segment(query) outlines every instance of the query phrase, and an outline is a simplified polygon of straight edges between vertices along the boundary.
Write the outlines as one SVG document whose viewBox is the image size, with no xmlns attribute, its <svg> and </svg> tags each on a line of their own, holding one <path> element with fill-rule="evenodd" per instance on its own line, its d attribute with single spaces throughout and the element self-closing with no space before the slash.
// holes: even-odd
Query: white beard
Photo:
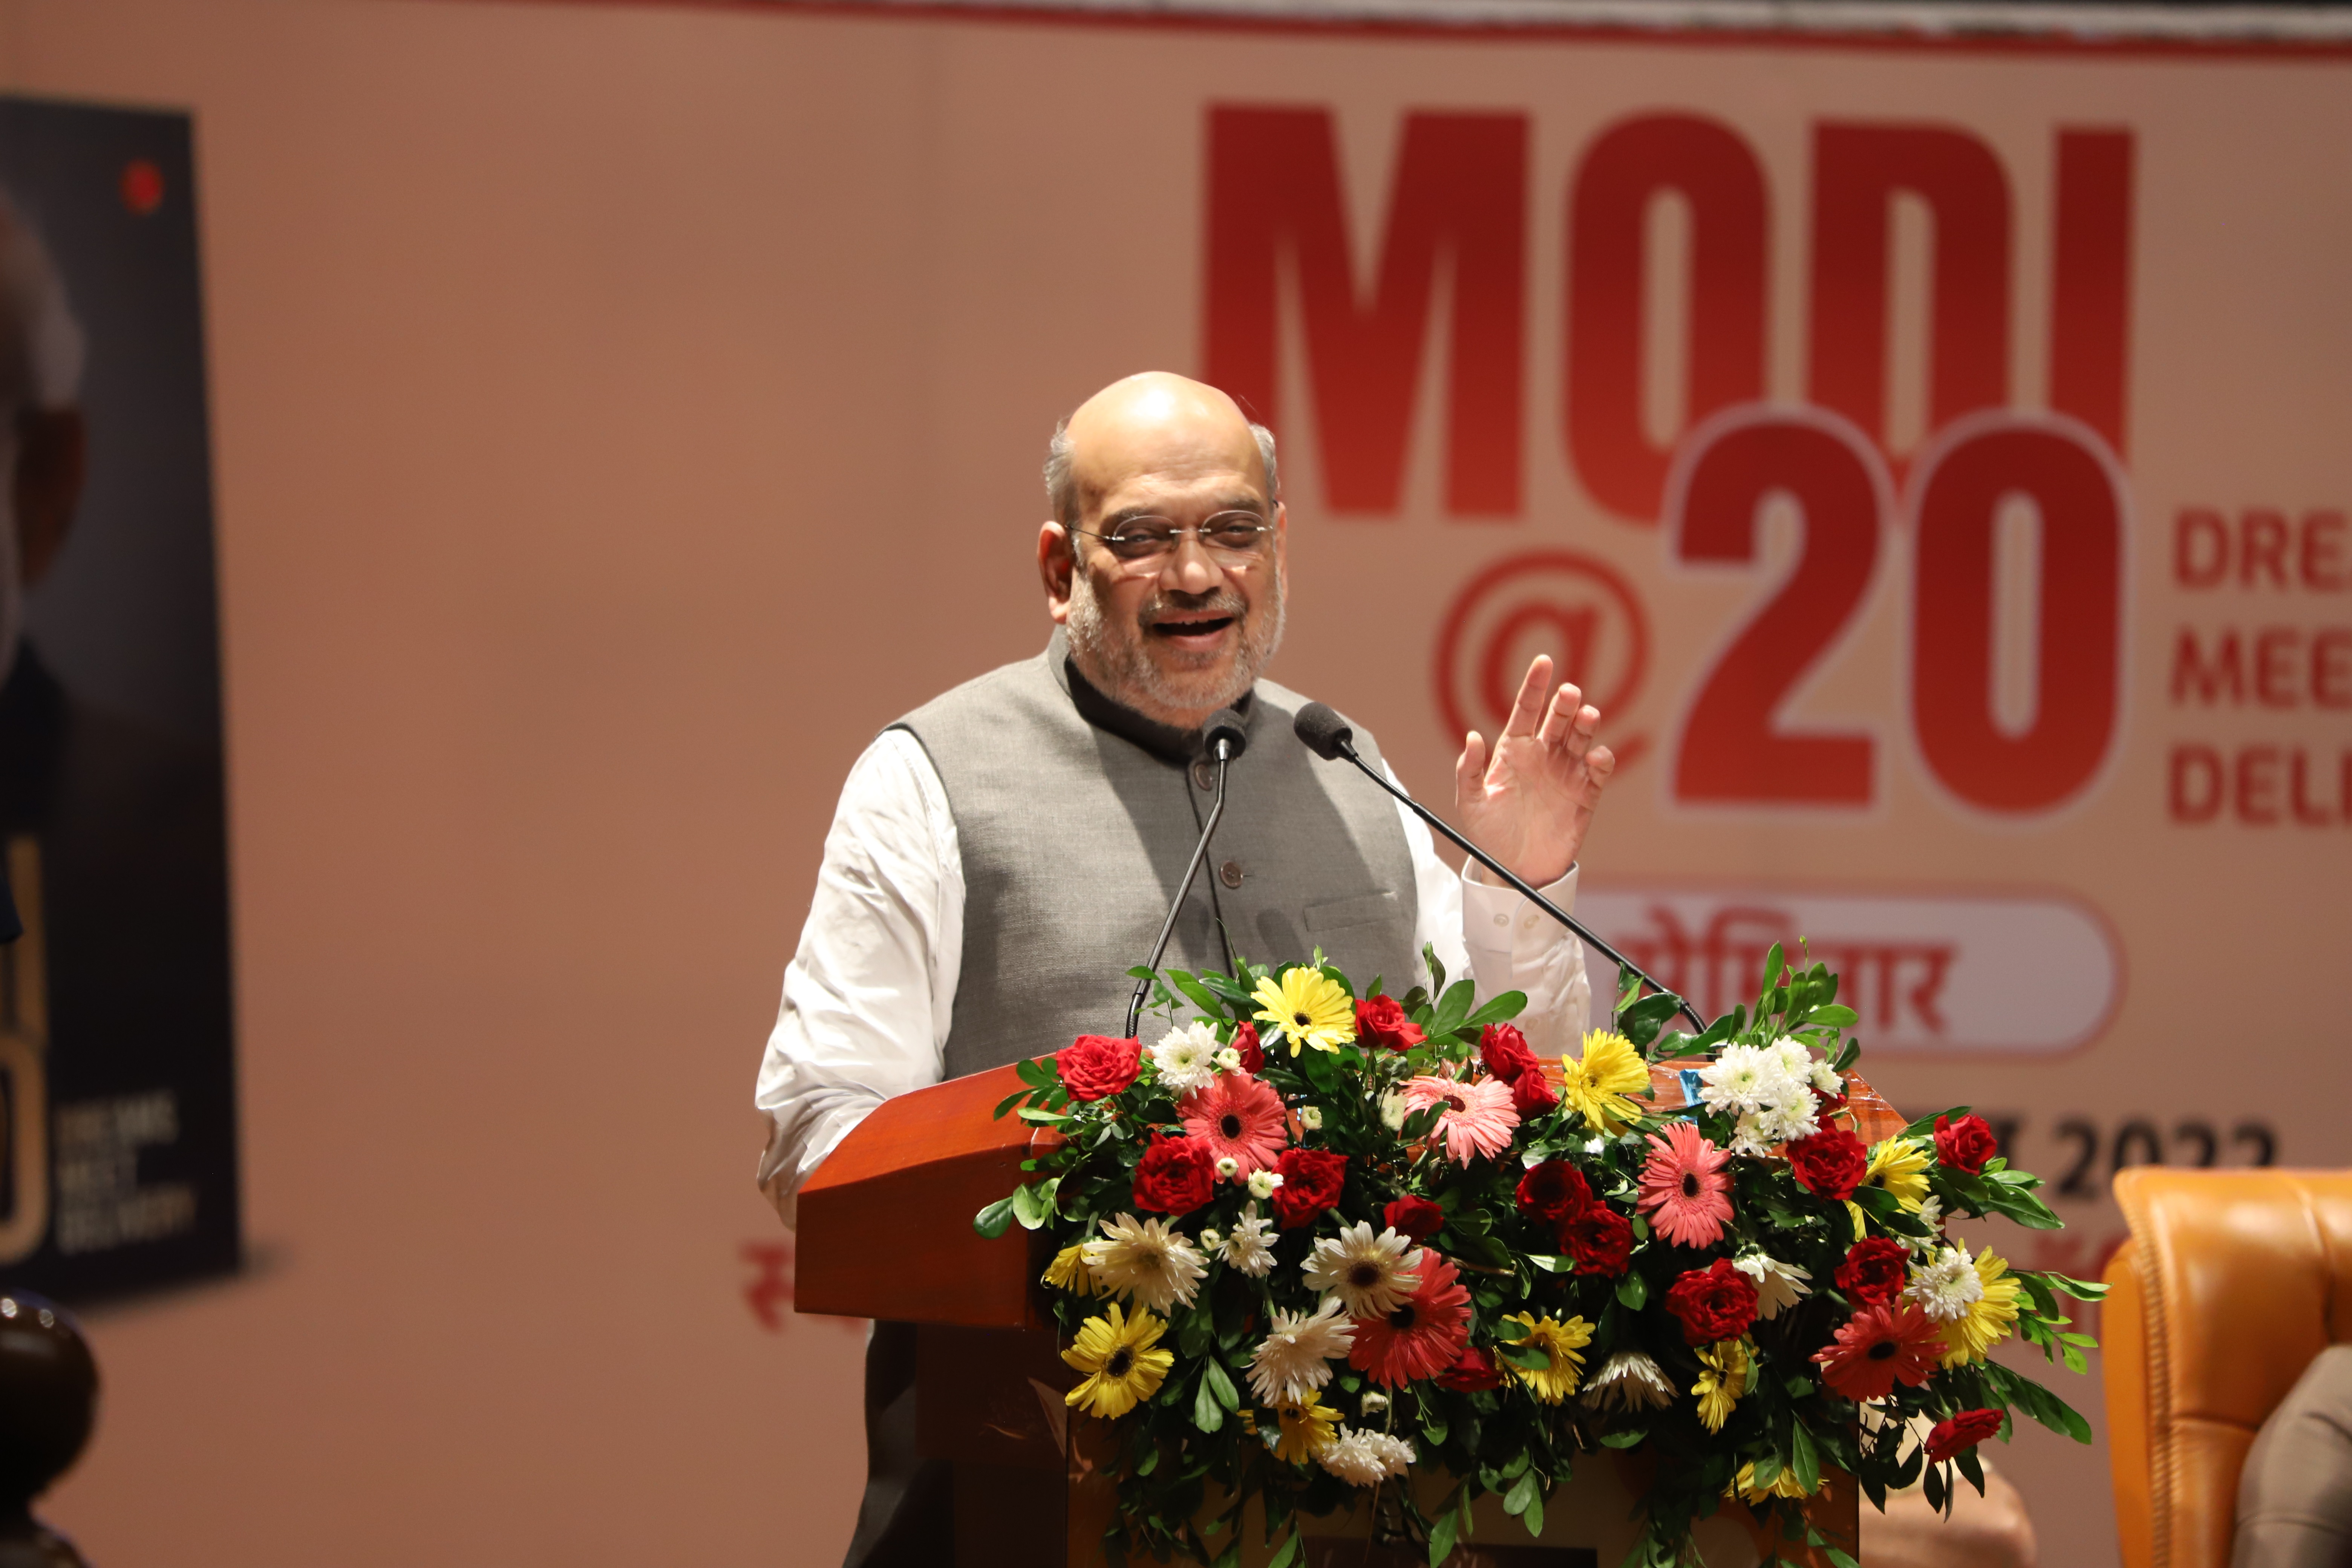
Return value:
<svg viewBox="0 0 2352 1568">
<path fill-rule="evenodd" d="M 1171 674 L 1153 660 L 1142 639 L 1149 635 L 1134 623 L 1113 626 L 1083 566 L 1074 567 L 1066 634 L 1083 670 L 1113 700 L 1149 717 L 1230 706 L 1249 691 L 1278 649 L 1286 623 L 1286 583 L 1278 576 L 1255 608 L 1249 608 L 1237 595 L 1220 607 L 1241 616 L 1242 642 L 1239 654 L 1222 682 L 1208 675 Z"/>
</svg>

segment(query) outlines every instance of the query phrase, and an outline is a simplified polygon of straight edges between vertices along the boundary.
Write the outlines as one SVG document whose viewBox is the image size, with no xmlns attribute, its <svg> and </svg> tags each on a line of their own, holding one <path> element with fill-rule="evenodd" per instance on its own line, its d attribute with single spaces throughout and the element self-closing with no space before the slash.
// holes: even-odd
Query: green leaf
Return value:
<svg viewBox="0 0 2352 1568">
<path fill-rule="evenodd" d="M 1017 1113 L 1020 1119 L 1034 1123 L 1050 1124 L 1059 1124 L 1071 1121 L 1072 1117 L 1066 1113 L 1046 1110 L 1032 1106 L 1024 1106 Z"/>
<path fill-rule="evenodd" d="M 1023 1082 L 1037 1089 L 1049 1089 L 1059 1081 L 1057 1066 L 1051 1058 L 1023 1058 L 1015 1064 L 1016 1074 Z"/>
<path fill-rule="evenodd" d="M 1544 1527 L 1544 1500 L 1540 1487 L 1529 1496 L 1522 1519 L 1530 1538 L 1540 1537 Z M 1535 1479 L 1531 1471 L 1528 1479 Z"/>
<path fill-rule="evenodd" d="M 1820 1460 L 1816 1445 L 1802 1420 L 1792 1423 L 1791 1468 L 1801 1488 L 1810 1496 L 1820 1485 Z"/>
<path fill-rule="evenodd" d="M 1524 1514 L 1538 1495 L 1538 1479 L 1531 1469 L 1521 1475 L 1509 1489 L 1503 1503 L 1504 1511 L 1514 1518 Z"/>
<path fill-rule="evenodd" d="M 1834 1568 L 1859 1568 L 1856 1560 L 1851 1555 L 1832 1545 L 1824 1545 L 1822 1550 Z"/>
<path fill-rule="evenodd" d="M 1213 1358 L 1205 1363 L 1202 1379 L 1203 1384 L 1210 1390 L 1219 1404 L 1227 1411 L 1238 1410 L 1239 1405 L 1237 1391 L 1224 1367 Z"/>
<path fill-rule="evenodd" d="M 1222 1018 L 1225 1009 L 1209 989 L 1192 974 L 1181 971 L 1171 971 L 1168 977 L 1174 986 L 1204 1013 L 1215 1018 Z"/>
<path fill-rule="evenodd" d="M 1621 1012 L 1618 1021 L 1619 1030 L 1636 1047 L 1646 1047 L 1654 1042 L 1664 1024 L 1675 1014 L 1684 1000 L 1671 993 L 1661 992 L 1641 999 Z"/>
<path fill-rule="evenodd" d="M 1036 1185 L 1025 1184 L 1015 1190 L 1012 1196 L 1013 1217 L 1027 1230 L 1037 1230 L 1045 1222 L 1048 1213 L 1046 1203 Z"/>
<path fill-rule="evenodd" d="M 1647 1297 L 1646 1280 L 1640 1273 L 1629 1270 L 1617 1283 L 1615 1293 L 1617 1300 L 1629 1310 L 1638 1312 L 1644 1307 Z"/>
<path fill-rule="evenodd" d="M 1432 994 L 1443 994 L 1446 984 L 1446 970 L 1438 958 L 1434 945 L 1425 943 L 1423 952 L 1423 956 L 1431 978 L 1430 991 Z"/>
<path fill-rule="evenodd" d="M 1773 992 L 1779 988 L 1782 973 L 1786 966 L 1783 947 L 1776 942 L 1769 950 L 1762 971 L 1762 983 L 1765 989 L 1763 1000 L 1759 1000 L 1759 1016 L 1780 1010 L 1766 1005 Z"/>
<path fill-rule="evenodd" d="M 1507 991 L 1498 994 L 1473 1012 L 1464 1021 L 1462 1026 L 1465 1029 L 1505 1022 L 1520 1015 L 1527 1005 L 1528 999 L 1524 992 Z"/>
<path fill-rule="evenodd" d="M 992 1113 L 992 1119 L 1001 1120 L 1016 1106 L 1028 1099 L 1032 1091 L 1024 1088 L 1008 1096 L 996 1106 Z"/>
<path fill-rule="evenodd" d="M 1572 1273 L 1576 1265 L 1573 1258 L 1538 1254 L 1529 1254 L 1525 1260 L 1535 1268 L 1550 1273 Z"/>
<path fill-rule="evenodd" d="M 1600 1440 L 1604 1447 L 1615 1448 L 1627 1448 L 1632 1447 L 1646 1440 L 1648 1436 L 1647 1429 L 1636 1429 L 1612 1433 L 1604 1436 Z"/>
<path fill-rule="evenodd" d="M 1475 994 L 1475 985 L 1470 980 L 1465 979 L 1457 982 L 1444 992 L 1439 1003 L 1433 1021 L 1427 1032 L 1433 1036 L 1449 1035 L 1457 1031 L 1470 1012 Z"/>
<path fill-rule="evenodd" d="M 1853 1009 L 1842 1005 L 1831 1004 L 1813 1008 L 1809 1020 L 1811 1024 L 1841 1027 L 1851 1027 L 1859 1022 L 1859 1015 Z"/>
<path fill-rule="evenodd" d="M 1223 1426 L 1224 1418 L 1224 1409 L 1213 1394 L 1208 1380 L 1204 1374 L 1197 1387 L 1192 1404 L 1192 1423 L 1202 1433 L 1215 1433 Z"/>
<path fill-rule="evenodd" d="M 2043 1277 L 2058 1290 L 2076 1299 L 2087 1301 L 2103 1301 L 2109 1293 L 2109 1286 L 2103 1282 L 2091 1282 L 2074 1279 L 2062 1274 L 2045 1271 Z"/>
<path fill-rule="evenodd" d="M 1302 1541 L 1301 1535 L 1294 1530 L 1268 1563 L 1266 1568 L 1287 1568 L 1298 1555 Z"/>
<path fill-rule="evenodd" d="M 1453 1551 L 1456 1537 L 1456 1518 L 1451 1508 L 1442 1511 L 1431 1526 L 1427 1559 L 1431 1568 L 1442 1568 Z"/>
<path fill-rule="evenodd" d="M 1014 1218 L 1014 1197 L 1009 1196 L 982 1209 L 973 1219 L 973 1230 L 983 1237 L 993 1239 L 1003 1237 Z"/>
<path fill-rule="evenodd" d="M 1498 1357 L 1512 1364 L 1527 1369 L 1539 1371 L 1548 1370 L 1552 1363 L 1549 1352 L 1539 1347 L 1499 1343 L 1495 1347 Z"/>
</svg>

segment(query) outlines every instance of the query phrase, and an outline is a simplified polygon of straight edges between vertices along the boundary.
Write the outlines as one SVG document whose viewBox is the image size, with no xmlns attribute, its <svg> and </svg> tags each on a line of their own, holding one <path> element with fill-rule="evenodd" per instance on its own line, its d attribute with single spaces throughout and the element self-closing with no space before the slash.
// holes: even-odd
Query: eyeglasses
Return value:
<svg viewBox="0 0 2352 1568">
<path fill-rule="evenodd" d="M 1107 533 L 1074 528 L 1068 531 L 1097 539 L 1119 563 L 1140 567 L 1160 567 L 1178 550 L 1182 534 L 1193 533 L 1211 558 L 1224 567 L 1245 568 L 1265 560 L 1274 528 L 1255 513 L 1236 510 L 1214 514 L 1194 528 L 1185 528 L 1166 518 L 1148 516 L 1125 519 Z"/>
</svg>

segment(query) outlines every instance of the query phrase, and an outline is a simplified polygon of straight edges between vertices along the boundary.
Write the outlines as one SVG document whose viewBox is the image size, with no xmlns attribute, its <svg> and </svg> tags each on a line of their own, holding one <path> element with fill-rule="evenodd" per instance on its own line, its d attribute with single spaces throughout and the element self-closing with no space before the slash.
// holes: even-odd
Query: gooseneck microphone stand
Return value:
<svg viewBox="0 0 2352 1568">
<path fill-rule="evenodd" d="M 1574 934 L 1659 994 L 1673 995 L 1681 1013 L 1703 1034 L 1707 1026 L 1679 994 L 1672 992 L 1493 858 L 1366 763 L 1352 745 L 1352 728 L 1333 710 L 1320 703 L 1308 703 L 1297 713 L 1293 727 L 1299 740 L 1320 758 L 1352 762 L 1372 782 Z"/>
<path fill-rule="evenodd" d="M 1229 708 L 1214 713 L 1202 728 L 1203 752 L 1216 764 L 1213 801 L 1183 879 L 1146 963 L 1147 973 L 1139 979 L 1126 1016 L 1123 1037 L 1136 1037 L 1140 1016 L 1149 997 L 1153 978 L 1172 933 L 1173 926 L 1193 885 L 1225 804 L 1228 763 L 1242 753 L 1248 741 L 1241 716 Z"/>
</svg>

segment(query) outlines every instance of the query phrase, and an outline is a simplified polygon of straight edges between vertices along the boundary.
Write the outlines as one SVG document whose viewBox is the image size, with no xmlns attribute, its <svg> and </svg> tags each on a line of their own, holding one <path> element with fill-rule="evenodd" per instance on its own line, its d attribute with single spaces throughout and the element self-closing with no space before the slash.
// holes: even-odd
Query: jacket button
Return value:
<svg viewBox="0 0 2352 1568">
<path fill-rule="evenodd" d="M 1220 867 L 1218 874 L 1223 884 L 1229 889 L 1237 889 L 1244 880 L 1244 870 L 1237 861 L 1228 860 Z"/>
<path fill-rule="evenodd" d="M 1214 770 L 1209 762 L 1202 760 L 1194 762 L 1191 770 L 1192 781 L 1197 787 L 1203 791 L 1213 791 L 1215 784 Z"/>
</svg>

